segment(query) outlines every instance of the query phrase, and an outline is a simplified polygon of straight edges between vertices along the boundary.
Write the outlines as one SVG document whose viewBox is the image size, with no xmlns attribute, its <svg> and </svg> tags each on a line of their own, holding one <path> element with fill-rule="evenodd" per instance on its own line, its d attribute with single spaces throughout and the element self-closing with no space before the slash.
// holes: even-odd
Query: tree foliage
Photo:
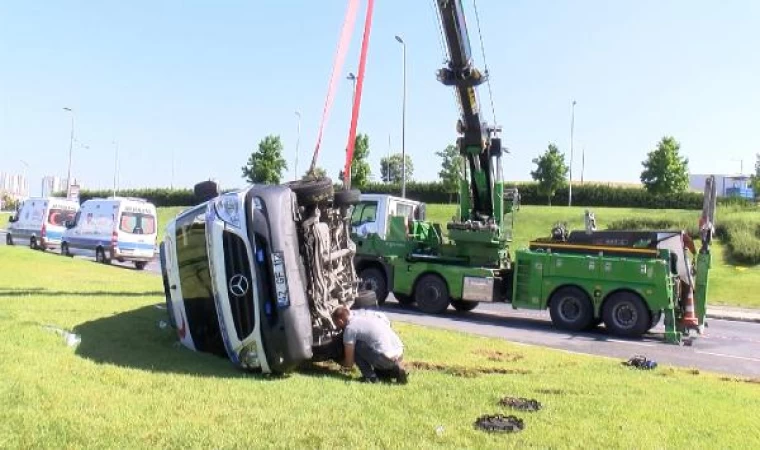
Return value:
<svg viewBox="0 0 760 450">
<path fill-rule="evenodd" d="M 442 158 L 441 169 L 438 174 L 440 180 L 444 186 L 444 189 L 449 193 L 457 193 L 459 186 L 459 184 L 463 177 L 463 159 L 458 149 L 455 145 L 448 145 L 444 150 L 436 153 L 436 155 Z"/>
<path fill-rule="evenodd" d="M 756 155 L 755 172 L 752 176 L 751 183 L 751 187 L 752 187 L 756 197 L 760 196 L 760 153 Z"/>
<path fill-rule="evenodd" d="M 364 188 L 370 180 L 371 176 L 371 169 L 368 161 L 369 153 L 369 139 L 367 134 L 358 133 L 355 139 L 354 151 L 352 159 L 351 170 L 351 186 L 360 189 Z M 343 182 L 343 168 L 339 174 L 339 179 Z"/>
<path fill-rule="evenodd" d="M 265 184 L 279 184 L 282 178 L 282 172 L 287 168 L 287 164 L 283 156 L 283 146 L 279 135 L 269 135 L 259 142 L 257 151 L 253 152 L 250 156 L 245 166 L 242 167 L 242 175 L 245 180 L 250 183 Z"/>
<path fill-rule="evenodd" d="M 646 190 L 653 194 L 673 194 L 686 191 L 689 185 L 688 164 L 688 158 L 679 156 L 680 145 L 673 137 L 667 136 L 661 139 L 656 149 L 648 153 L 647 158 L 642 164 L 644 168 L 640 178 Z"/>
<path fill-rule="evenodd" d="M 565 162 L 564 154 L 560 153 L 555 144 L 550 143 L 547 150 L 540 156 L 531 160 L 537 167 L 531 174 L 532 178 L 537 181 L 540 194 L 547 196 L 548 204 L 551 205 L 552 198 L 558 189 L 563 187 L 568 183 L 566 179 L 569 169 Z"/>
<path fill-rule="evenodd" d="M 302 179 L 318 179 L 323 178 L 327 176 L 326 170 L 320 167 L 315 167 L 313 171 L 314 172 L 308 172 L 302 176 Z"/>
<path fill-rule="evenodd" d="M 398 153 L 381 159 L 381 177 L 384 182 L 395 183 L 401 183 L 402 179 L 402 155 Z M 407 182 L 413 179 L 413 164 L 410 156 L 405 154 L 405 177 Z"/>
</svg>

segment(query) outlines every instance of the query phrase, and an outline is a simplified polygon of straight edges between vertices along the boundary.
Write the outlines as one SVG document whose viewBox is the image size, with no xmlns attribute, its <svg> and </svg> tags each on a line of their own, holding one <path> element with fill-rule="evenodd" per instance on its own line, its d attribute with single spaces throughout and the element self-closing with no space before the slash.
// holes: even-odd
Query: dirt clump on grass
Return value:
<svg viewBox="0 0 760 450">
<path fill-rule="evenodd" d="M 455 365 L 448 365 L 423 361 L 411 361 L 406 364 L 411 368 L 419 370 L 436 371 L 467 378 L 473 378 L 480 375 L 499 374 L 518 374 L 522 375 L 531 373 L 531 370 L 496 367 L 471 366 Z"/>
<path fill-rule="evenodd" d="M 520 398 L 506 396 L 499 401 L 499 405 L 508 407 L 516 410 L 525 411 L 531 411 L 531 412 L 540 410 L 542 408 L 542 404 L 538 401 L 534 399 L 530 399 L 519 397 Z"/>
<path fill-rule="evenodd" d="M 730 377 L 721 377 L 720 379 L 721 381 L 734 382 L 739 382 L 753 384 L 760 384 L 760 378 L 752 378 Z"/>
<path fill-rule="evenodd" d="M 520 360 L 524 358 L 524 356 L 520 354 L 507 353 L 496 350 L 479 349 L 472 352 L 477 355 L 484 356 L 490 361 L 499 362 L 514 362 Z"/>
<path fill-rule="evenodd" d="M 482 430 L 490 432 L 517 432 L 523 430 L 525 426 L 523 420 L 512 415 L 506 416 L 499 414 L 493 415 L 484 415 L 480 417 L 475 421 L 474 426 Z"/>
</svg>

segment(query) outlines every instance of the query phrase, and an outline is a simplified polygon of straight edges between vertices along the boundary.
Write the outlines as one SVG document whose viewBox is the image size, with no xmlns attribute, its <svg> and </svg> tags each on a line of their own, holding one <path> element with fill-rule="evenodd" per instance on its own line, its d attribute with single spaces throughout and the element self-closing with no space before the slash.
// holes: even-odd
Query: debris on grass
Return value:
<svg viewBox="0 0 760 450">
<path fill-rule="evenodd" d="M 516 410 L 524 411 L 528 411 L 532 412 L 540 410 L 542 408 L 542 404 L 536 400 L 532 399 L 511 397 L 508 396 L 503 398 L 499 401 L 499 405 L 509 407 Z"/>
<path fill-rule="evenodd" d="M 522 375 L 531 373 L 531 370 L 496 367 L 468 366 L 448 365 L 435 363 L 431 363 L 423 361 L 410 361 L 408 364 L 409 367 L 420 370 L 438 371 L 452 375 L 468 378 L 473 378 L 479 375 L 498 374 L 518 374 Z"/>
<path fill-rule="evenodd" d="M 64 341 L 68 347 L 76 347 L 81 341 L 81 337 L 76 334 L 55 326 L 51 325 L 47 325 L 42 327 L 48 331 L 56 332 L 55 333 L 63 337 Z"/>
<path fill-rule="evenodd" d="M 495 350 L 479 349 L 472 352 L 478 355 L 485 356 L 489 361 L 500 362 L 514 362 L 523 359 L 525 356 L 518 354 L 507 353 Z"/>
<path fill-rule="evenodd" d="M 490 432 L 518 432 L 524 429 L 524 424 L 523 420 L 513 415 L 506 416 L 499 414 L 493 415 L 484 415 L 480 417 L 475 421 L 474 426 L 482 430 Z"/>
<path fill-rule="evenodd" d="M 542 389 L 537 389 L 536 392 L 538 393 L 552 395 L 561 395 L 567 393 L 567 392 L 561 389 L 553 388 L 546 388 Z"/>
<path fill-rule="evenodd" d="M 657 362 L 649 359 L 642 355 L 637 355 L 622 363 L 624 365 L 644 370 L 651 370 L 657 367 Z"/>
<path fill-rule="evenodd" d="M 760 378 L 753 378 L 731 377 L 721 377 L 720 380 L 722 381 L 733 382 L 737 382 L 753 384 L 760 384 Z"/>
</svg>

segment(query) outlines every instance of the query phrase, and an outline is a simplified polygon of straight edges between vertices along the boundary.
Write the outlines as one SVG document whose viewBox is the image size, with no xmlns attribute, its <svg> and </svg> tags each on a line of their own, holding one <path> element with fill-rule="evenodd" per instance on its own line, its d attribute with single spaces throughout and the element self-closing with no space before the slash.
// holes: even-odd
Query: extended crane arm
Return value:
<svg viewBox="0 0 760 450">
<path fill-rule="evenodd" d="M 500 130 L 489 126 L 481 121 L 479 108 L 475 88 L 486 80 L 486 75 L 473 66 L 469 36 L 461 0 L 437 0 L 438 7 L 447 46 L 449 59 L 447 66 L 439 70 L 437 79 L 445 85 L 454 87 L 459 105 L 461 116 L 457 124 L 457 130 L 460 135 L 457 144 L 460 152 L 467 162 L 467 168 L 470 174 L 468 199 L 464 199 L 461 211 L 462 220 L 472 220 L 501 222 L 500 211 L 494 211 L 497 202 L 494 196 L 494 182 L 500 182 L 500 169 L 494 163 L 492 158 L 501 156 L 501 142 L 497 135 Z M 472 204 L 470 209 L 469 202 L 471 198 Z"/>
</svg>

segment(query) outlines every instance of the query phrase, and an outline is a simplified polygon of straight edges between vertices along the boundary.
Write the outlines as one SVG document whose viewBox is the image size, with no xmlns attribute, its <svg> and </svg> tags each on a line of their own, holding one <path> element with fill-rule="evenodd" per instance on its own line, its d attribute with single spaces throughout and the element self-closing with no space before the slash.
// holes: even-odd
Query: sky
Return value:
<svg viewBox="0 0 760 450">
<path fill-rule="evenodd" d="M 179 1 L 45 1 L 1 0 L 0 5 L 0 172 L 27 173 L 34 195 L 44 175 L 66 176 L 72 116 L 64 107 L 74 110 L 73 176 L 90 188 L 111 188 L 114 176 L 115 148 L 119 148 L 119 187 L 187 187 L 212 177 L 224 188 L 243 187 L 241 167 L 265 135 L 280 135 L 288 165 L 285 179 L 293 179 L 297 145 L 299 175 L 304 171 L 313 152 L 346 5 L 344 0 Z M 496 122 L 503 127 L 503 142 L 510 150 L 503 163 L 506 180 L 529 180 L 533 160 L 553 141 L 570 161 L 572 100 L 576 100 L 573 147 L 573 179 L 637 183 L 642 161 L 664 135 L 676 137 L 693 173 L 732 173 L 753 171 L 756 153 L 760 153 L 760 3 L 755 0 L 706 1 L 700 0 L 541 0 L 477 0 L 485 52 L 484 60 L 472 0 L 464 0 L 476 67 L 489 69 Z M 455 141 L 458 111 L 453 92 L 436 81 L 435 73 L 445 63 L 433 0 L 376 0 L 359 127 L 370 139 L 370 162 L 374 177 L 379 178 L 380 158 L 402 150 L 402 47 L 393 37 L 400 34 L 406 43 L 407 102 L 405 149 L 414 162 L 414 180 L 435 180 L 441 164 L 435 153 Z M 342 76 L 318 162 L 334 179 L 343 163 L 350 117 L 352 83 Z M 343 74 L 357 71 L 365 2 L 361 6 Z M 485 119 L 494 122 L 486 84 L 478 90 Z M 302 116 L 299 142 L 297 110 Z"/>
</svg>

